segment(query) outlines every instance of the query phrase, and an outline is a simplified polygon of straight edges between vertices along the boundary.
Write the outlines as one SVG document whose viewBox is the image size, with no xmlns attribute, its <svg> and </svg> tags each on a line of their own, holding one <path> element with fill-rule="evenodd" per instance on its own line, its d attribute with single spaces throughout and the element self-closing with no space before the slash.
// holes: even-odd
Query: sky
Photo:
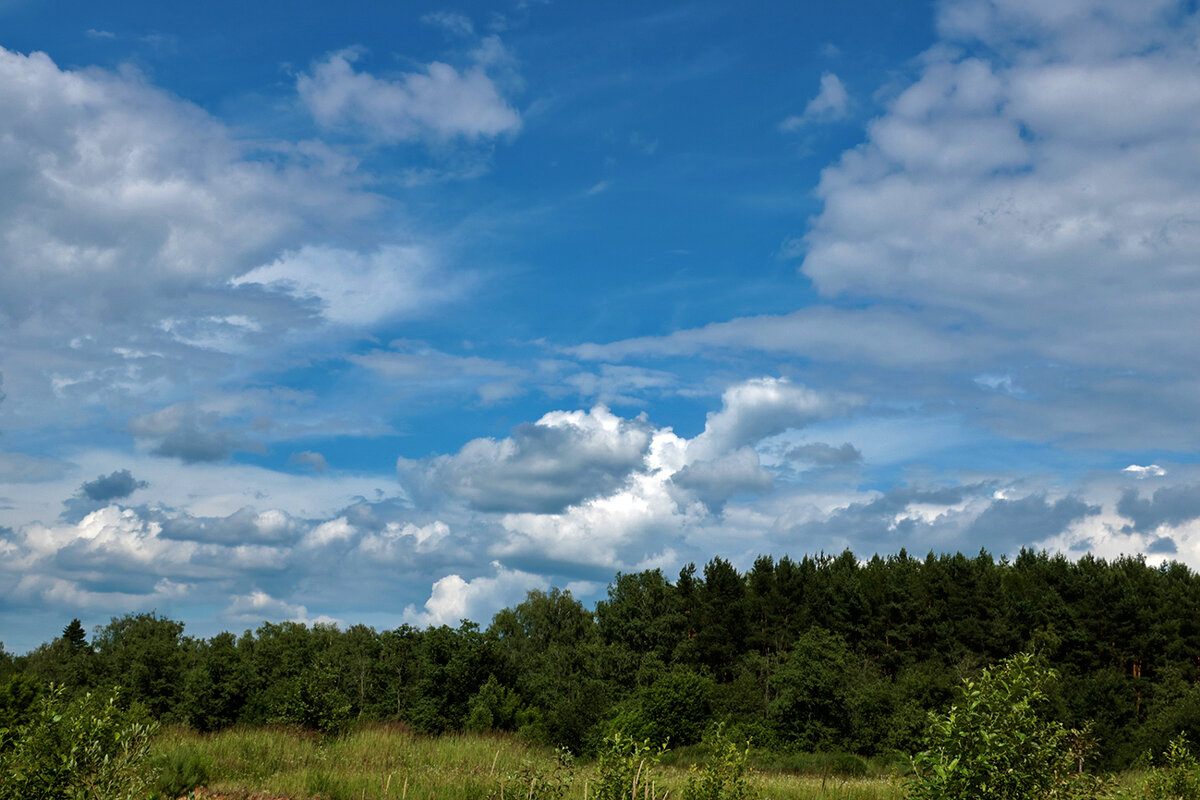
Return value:
<svg viewBox="0 0 1200 800">
<path fill-rule="evenodd" d="M 727 559 L 743 570 L 759 555 L 1019 552 L 1023 548 L 1200 566 L 1200 25 L 1194 0 L 983 0 L 620 4 L 564 2 L 161 3 L 0 0 L 0 642 L 16 653 L 53 638 L 76 616 L 90 629 L 120 615 L 155 611 L 200 637 L 285 620 L 385 628 L 481 622 L 536 588 L 563 587 L 590 605 L 618 573 Z"/>
</svg>

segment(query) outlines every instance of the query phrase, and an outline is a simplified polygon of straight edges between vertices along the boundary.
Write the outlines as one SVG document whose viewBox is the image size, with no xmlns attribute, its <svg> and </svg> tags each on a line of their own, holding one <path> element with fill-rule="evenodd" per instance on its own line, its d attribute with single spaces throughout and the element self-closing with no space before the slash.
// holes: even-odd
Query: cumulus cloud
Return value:
<svg viewBox="0 0 1200 800">
<path fill-rule="evenodd" d="M 213 385 L 233 371 L 231 358 L 266 355 L 313 334 L 329 308 L 345 317 L 355 311 L 352 273 L 343 293 L 281 266 L 277 278 L 291 277 L 295 294 L 229 280 L 282 260 L 280 253 L 312 254 L 301 245 L 372 217 L 382 200 L 358 187 L 351 162 L 340 162 L 319 146 L 240 141 L 224 124 L 197 107 L 155 88 L 134 70 L 62 69 L 43 53 L 22 54 L 0 49 L 0 169 L 6 178 L 0 212 L 0 343 L 5 353 L 5 382 L 19 388 L 6 407 L 9 430 L 116 423 L 104 415 L 140 413 L 179 399 L 178 386 Z M 425 245 L 425 272 L 390 261 L 387 244 L 357 254 L 342 252 L 348 274 L 359 268 L 402 298 L 410 278 L 418 291 L 438 261 Z M 387 310 L 408 308 L 410 299 L 392 299 Z M 419 302 L 432 302 L 439 293 L 423 291 Z M 209 441 L 208 455 L 222 451 L 221 442 Z M 368 303 L 366 312 L 384 313 Z"/>
<path fill-rule="evenodd" d="M 546 589 L 549 585 L 541 576 L 506 568 L 498 562 L 491 562 L 494 574 L 481 576 L 468 580 L 457 574 L 446 575 L 433 584 L 430 596 L 420 612 L 412 606 L 405 608 L 405 617 L 418 625 L 456 625 L 463 619 L 478 619 L 486 614 L 521 601 L 530 589 Z"/>
<path fill-rule="evenodd" d="M 136 480 L 128 469 L 113 472 L 106 476 L 99 476 L 95 480 L 84 482 L 80 488 L 83 494 L 93 501 L 101 502 L 126 498 L 136 490 L 147 488 L 150 484 L 143 480 Z"/>
<path fill-rule="evenodd" d="M 620 486 L 644 461 L 651 438 L 650 425 L 643 419 L 628 420 L 618 417 L 599 405 L 588 412 L 551 412 L 535 422 L 516 426 L 512 436 L 501 440 L 478 439 L 468 443 L 456 455 L 439 457 L 427 462 L 413 462 L 403 459 L 397 463 L 403 479 L 442 491 L 467 502 L 471 507 L 485 511 L 531 512 L 543 513 L 554 512 Z"/>
<path fill-rule="evenodd" d="M 443 62 L 433 61 L 418 72 L 405 73 L 391 79 L 357 71 L 354 65 L 361 55 L 356 49 L 331 53 L 298 78 L 297 89 L 301 99 L 318 124 L 327 128 L 350 129 L 378 142 L 393 143 L 423 139 L 446 140 L 479 140 L 517 132 L 521 125 L 520 117 L 487 70 L 508 55 L 500 40 L 493 36 L 483 40 L 470 65 L 461 70 Z"/>
<path fill-rule="evenodd" d="M 1141 465 L 1131 464 L 1123 469 L 1122 471 L 1140 479 L 1155 477 L 1162 477 L 1166 475 L 1167 471 L 1157 464 Z"/>
<path fill-rule="evenodd" d="M 966 535 L 986 544 L 990 550 L 1009 553 L 1024 543 L 1049 539 L 1061 533 L 1071 524 L 1084 517 L 1098 515 L 1101 510 L 1100 506 L 1088 504 L 1076 497 L 1063 497 L 1050 504 L 1044 495 L 1038 494 L 1015 499 L 996 499 L 990 506 L 977 516 L 966 531 Z"/>
<path fill-rule="evenodd" d="M 704 431 L 689 446 L 689 457 L 702 458 L 723 454 L 793 428 L 798 428 L 848 411 L 861 402 L 856 398 L 823 394 L 781 378 L 760 378 L 737 384 L 726 389 L 722 396 L 722 409 L 708 415 Z"/>
<path fill-rule="evenodd" d="M 800 269 L 822 296 L 843 302 L 779 316 L 748 317 L 655 337 L 576 347 L 576 356 L 609 360 L 697 354 L 721 356 L 726 349 L 794 353 L 824 364 L 869 363 L 887 370 L 922 370 L 939 376 L 913 385 L 909 400 L 931 404 L 967 391 L 975 376 L 1002 376 L 976 408 L 976 419 L 1007 436 L 1097 446 L 1188 448 L 1200 440 L 1186 420 L 1200 358 L 1187 337 L 1200 296 L 1200 190 L 1194 154 L 1200 143 L 1200 78 L 1194 50 L 1195 10 L 1175 1 L 1131 5 L 1101 1 L 1039 6 L 1014 0 L 949 0 L 939 5 L 940 42 L 921 57 L 917 79 L 887 96 L 883 113 L 867 125 L 866 140 L 824 170 L 816 193 L 823 206 L 793 250 L 804 259 Z M 895 400 L 894 382 L 874 371 L 880 395 Z"/>
<path fill-rule="evenodd" d="M 757 451 L 745 445 L 732 452 L 714 459 L 691 462 L 671 476 L 673 486 L 695 493 L 711 511 L 718 511 L 730 496 L 745 494 L 758 494 L 768 491 L 773 485 L 772 476 L 761 466 Z"/>
<path fill-rule="evenodd" d="M 255 624 L 267 621 L 293 621 L 308 624 L 338 624 L 340 620 L 323 614 L 312 619 L 305 605 L 289 603 L 260 590 L 255 590 L 243 595 L 235 595 L 224 611 L 224 616 L 231 621 L 243 624 Z"/>
<path fill-rule="evenodd" d="M 1142 533 L 1152 532 L 1164 525 L 1173 527 L 1200 518 L 1200 484 L 1187 484 L 1159 488 L 1148 498 L 1142 498 L 1136 490 L 1127 490 L 1123 493 L 1117 506 L 1118 513 L 1132 521 L 1132 525 L 1126 526 L 1123 530 Z"/>
<path fill-rule="evenodd" d="M 375 205 L 369 196 L 349 194 L 346 182 L 330 175 L 322 187 L 302 171 L 247 158 L 223 125 L 199 109 L 154 89 L 135 74 L 114 74 L 99 70 L 62 70 L 42 52 L 25 55 L 0 49 L 0 135 L 5 143 L 1 156 L 6 176 L 0 268 L 7 289 L 0 301 L 0 314 L 17 321 L 66 305 L 75 313 L 117 321 L 148 313 L 144 300 L 160 291 L 174 294 L 198 281 L 245 271 L 280 241 L 302 229 L 316 208 L 350 219 Z"/>
<path fill-rule="evenodd" d="M 83 483 L 76 494 L 64 502 L 64 517 L 71 520 L 78 520 L 90 513 L 109 504 L 111 501 L 125 499 L 138 490 L 150 487 L 148 482 L 135 479 L 129 469 L 122 469 Z"/>
</svg>

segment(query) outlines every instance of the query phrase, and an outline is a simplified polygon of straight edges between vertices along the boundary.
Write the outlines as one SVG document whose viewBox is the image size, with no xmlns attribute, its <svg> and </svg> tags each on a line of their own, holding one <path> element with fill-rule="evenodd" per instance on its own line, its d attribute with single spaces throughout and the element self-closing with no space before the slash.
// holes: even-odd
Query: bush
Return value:
<svg viewBox="0 0 1200 800">
<path fill-rule="evenodd" d="M 595 791 L 588 795 L 595 800 L 624 800 L 631 797 L 645 797 L 651 800 L 659 798 L 653 772 L 666 748 L 665 743 L 656 748 L 647 740 L 638 740 L 619 731 L 604 739 L 598 758 L 598 775 L 595 785 Z"/>
<path fill-rule="evenodd" d="M 1164 757 L 1166 764 L 1152 770 L 1144 786 L 1140 796 L 1146 800 L 1190 800 L 1200 797 L 1200 765 L 1189 747 L 1186 735 L 1181 734 L 1170 742 Z"/>
<path fill-rule="evenodd" d="M 63 703 L 61 687 L 52 687 L 37 702 L 27 722 L 15 728 L 0 729 L 0 800 L 79 800 L 97 798 L 108 800 L 141 800 L 149 795 L 154 771 L 147 757 L 155 725 L 144 721 L 144 716 L 132 710 L 119 708 L 117 692 L 104 699 L 89 694 L 69 704 Z"/>
<path fill-rule="evenodd" d="M 499 787 L 489 794 L 490 800 L 507 796 L 519 798 L 523 800 L 562 800 L 567 794 L 573 781 L 574 773 L 574 758 L 568 750 L 560 747 L 556 751 L 556 764 L 552 770 L 543 770 L 534 763 L 526 760 L 522 762 L 518 769 L 504 776 Z"/>
<path fill-rule="evenodd" d="M 1042 665 L 1031 654 L 1019 654 L 983 671 L 979 679 L 963 681 L 958 701 L 944 714 L 931 715 L 926 738 L 927 748 L 912 759 L 915 775 L 910 786 L 912 800 L 1042 800 L 1046 798 L 1088 798 L 1095 795 L 1096 783 L 1082 773 L 1082 763 L 1087 748 L 1086 735 L 1044 717 L 1048 685 L 1058 677 L 1054 671 Z"/>
<path fill-rule="evenodd" d="M 742 748 L 726 738 L 719 728 L 710 743 L 711 756 L 701 768 L 692 767 L 681 800 L 757 800 L 760 792 L 749 783 L 749 769 L 747 765 L 749 742 Z"/>
</svg>

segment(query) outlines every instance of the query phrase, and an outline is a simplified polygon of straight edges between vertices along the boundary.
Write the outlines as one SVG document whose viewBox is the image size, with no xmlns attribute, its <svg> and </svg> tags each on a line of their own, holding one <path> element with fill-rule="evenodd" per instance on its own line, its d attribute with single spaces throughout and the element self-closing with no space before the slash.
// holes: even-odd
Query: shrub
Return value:
<svg viewBox="0 0 1200 800">
<path fill-rule="evenodd" d="M 1185 734 L 1181 734 L 1169 743 L 1164 755 L 1166 763 L 1152 770 L 1143 788 L 1141 796 L 1147 800 L 1189 800 L 1200 797 L 1200 765 L 1190 748 Z"/>
<path fill-rule="evenodd" d="M 150 793 L 153 771 L 147 756 L 155 725 L 147 722 L 135 711 L 119 708 L 116 692 L 104 699 L 90 693 L 68 705 L 62 701 L 62 687 L 52 687 L 38 700 L 27 723 L 11 729 L 0 729 L 0 800 L 78 800 L 94 798 L 109 800 L 140 800 Z"/>
<path fill-rule="evenodd" d="M 666 749 L 665 743 L 654 748 L 648 740 L 638 740 L 619 731 L 604 739 L 597 761 L 598 773 L 594 791 L 588 794 L 594 800 L 624 800 L 631 797 L 644 797 L 654 800 L 660 796 L 657 792 L 654 770 Z"/>
<path fill-rule="evenodd" d="M 759 792 L 749 781 L 750 770 L 747 765 L 749 742 L 742 748 L 726 738 L 718 728 L 710 743 L 711 755 L 702 767 L 692 767 L 682 794 L 682 800 L 757 800 Z"/>
<path fill-rule="evenodd" d="M 488 796 L 493 800 L 507 796 L 524 800 L 562 800 L 567 794 L 573 781 L 574 773 L 574 759 L 569 751 L 561 747 L 556 750 L 556 765 L 550 770 L 543 770 L 534 763 L 526 760 L 522 762 L 518 769 L 504 776 L 498 789 L 492 791 Z"/>
<path fill-rule="evenodd" d="M 915 775 L 910 785 L 911 800 L 1042 800 L 1046 798 L 1087 798 L 1095 795 L 1096 784 L 1082 773 L 1082 762 L 1087 748 L 1086 735 L 1044 717 L 1048 685 L 1057 678 L 1055 671 L 1043 666 L 1030 654 L 1018 654 L 984 671 L 978 679 L 963 682 L 958 701 L 944 714 L 931 715 L 926 738 L 927 748 L 912 759 Z"/>
</svg>

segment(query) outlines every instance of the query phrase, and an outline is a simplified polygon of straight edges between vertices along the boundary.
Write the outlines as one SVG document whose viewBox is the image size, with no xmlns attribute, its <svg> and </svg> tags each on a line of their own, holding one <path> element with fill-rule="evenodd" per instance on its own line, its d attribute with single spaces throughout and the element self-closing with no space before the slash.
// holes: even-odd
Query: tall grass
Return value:
<svg viewBox="0 0 1200 800">
<path fill-rule="evenodd" d="M 333 739 L 290 728 L 237 728 L 206 736 L 182 729 L 168 729 L 160 735 L 155 745 L 164 758 L 183 750 L 203 763 L 211 792 L 242 798 L 251 794 L 329 800 L 484 800 L 490 796 L 499 800 L 502 786 L 506 800 L 524 800 L 529 787 L 520 785 L 514 777 L 530 764 L 545 773 L 553 772 L 556 762 L 553 752 L 528 745 L 509 735 L 451 734 L 435 737 L 420 736 L 399 725 L 370 725 Z M 896 783 L 885 778 L 760 772 L 754 778 L 765 798 L 783 800 L 900 800 L 904 794 Z M 580 763 L 567 798 L 582 800 L 595 786 L 595 765 Z M 688 776 L 683 766 L 659 767 L 659 786 L 678 799 Z"/>
</svg>

